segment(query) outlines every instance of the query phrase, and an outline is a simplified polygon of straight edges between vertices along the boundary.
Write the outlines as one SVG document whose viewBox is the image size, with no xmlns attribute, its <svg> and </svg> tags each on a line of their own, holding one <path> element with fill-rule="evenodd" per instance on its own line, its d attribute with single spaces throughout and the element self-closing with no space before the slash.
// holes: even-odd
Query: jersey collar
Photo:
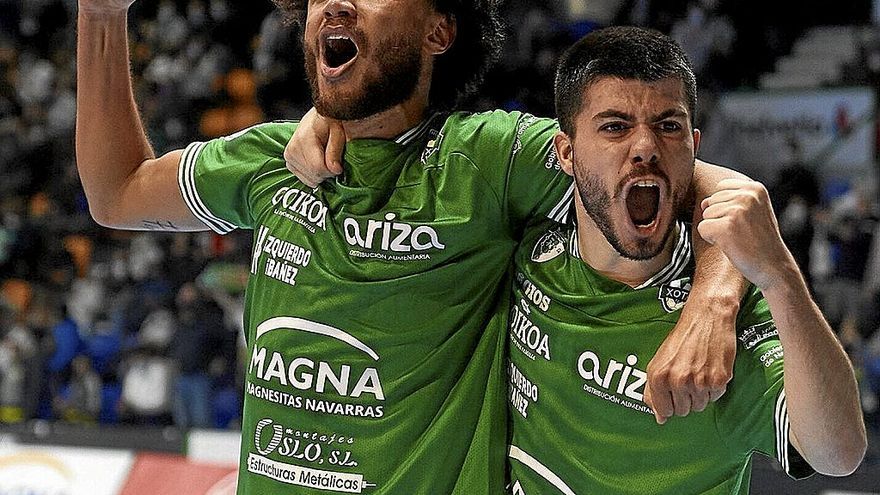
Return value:
<svg viewBox="0 0 880 495">
<path fill-rule="evenodd" d="M 649 287 L 662 285 L 676 279 L 681 278 L 682 274 L 689 264 L 692 256 L 692 248 L 690 236 L 690 227 L 684 222 L 677 220 L 674 233 L 677 237 L 672 257 L 669 263 L 646 281 L 633 289 L 637 290 Z M 578 259 L 582 259 L 579 252 L 578 233 L 576 224 L 571 230 L 568 242 L 568 250 L 570 255 Z"/>
</svg>

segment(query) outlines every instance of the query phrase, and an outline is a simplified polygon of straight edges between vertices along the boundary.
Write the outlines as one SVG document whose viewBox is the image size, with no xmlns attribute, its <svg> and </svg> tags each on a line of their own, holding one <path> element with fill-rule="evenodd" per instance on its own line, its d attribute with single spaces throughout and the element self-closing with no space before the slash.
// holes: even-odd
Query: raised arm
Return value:
<svg viewBox="0 0 880 495">
<path fill-rule="evenodd" d="M 178 165 L 182 152 L 178 150 L 156 158 L 144 132 L 131 87 L 127 33 L 127 11 L 133 0 L 80 0 L 78 16 L 77 71 L 76 162 L 93 218 L 101 225 L 118 228 L 145 230 L 207 230 L 206 226 L 191 213 L 184 202 L 178 186 Z"/>
<path fill-rule="evenodd" d="M 736 315 L 748 284 L 741 274 L 727 259 L 719 248 L 705 242 L 694 227 L 693 240 L 696 263 L 696 269 L 690 293 L 677 324 L 658 350 L 647 368 L 648 378 L 645 395 L 646 402 L 653 408 L 658 423 L 662 424 L 673 415 L 684 416 L 693 411 L 702 411 L 710 401 L 718 400 L 725 392 L 727 384 L 732 377 L 736 349 L 735 332 Z M 697 203 L 712 194 L 721 180 L 728 178 L 747 178 L 737 172 L 697 160 L 694 175 L 695 194 Z M 693 225 L 700 225 L 702 208 L 695 207 Z"/>
<path fill-rule="evenodd" d="M 739 180 L 725 180 L 719 184 L 719 191 L 702 202 L 704 219 L 698 228 L 706 240 L 715 244 L 763 294 L 775 322 L 784 351 L 784 387 L 789 416 L 792 442 L 803 457 L 819 473 L 836 476 L 849 475 L 859 466 L 866 449 L 866 433 L 859 402 L 857 385 L 851 364 L 842 347 L 811 297 L 794 259 L 782 241 L 767 191 L 759 182 Z"/>
</svg>

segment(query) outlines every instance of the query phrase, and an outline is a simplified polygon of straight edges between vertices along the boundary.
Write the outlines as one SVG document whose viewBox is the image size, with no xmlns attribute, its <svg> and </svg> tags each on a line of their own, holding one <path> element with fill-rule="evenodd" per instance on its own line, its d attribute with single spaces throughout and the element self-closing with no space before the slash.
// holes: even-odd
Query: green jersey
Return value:
<svg viewBox="0 0 880 495">
<path fill-rule="evenodd" d="M 743 301 L 737 322 L 738 345 L 733 377 L 724 396 L 702 411 L 658 425 L 643 398 L 647 365 L 676 322 L 690 290 L 693 267 L 688 225 L 678 224 L 671 263 L 636 289 L 597 274 L 579 256 L 576 228 L 542 228 L 529 233 L 516 254 L 515 286 L 509 328 L 509 396 L 512 424 L 509 448 L 512 495 L 587 494 L 742 494 L 748 491 L 752 451 L 774 456 L 789 474 L 802 477 L 811 470 L 788 443 L 788 419 L 783 386 L 783 353 L 774 324 L 760 292 L 752 288 Z"/>
<path fill-rule="evenodd" d="M 283 150 L 297 124 L 269 122 L 221 139 L 189 145 L 182 156 L 179 177 L 182 194 L 193 213 L 219 234 L 238 228 L 253 229 L 253 250 L 244 317 L 248 348 L 238 493 L 489 494 L 504 491 L 506 439 L 506 387 L 503 365 L 511 259 L 527 219 L 566 214 L 565 199 L 571 195 L 570 180 L 560 172 L 552 148 L 556 122 L 517 113 L 497 113 L 436 115 L 395 140 L 357 139 L 346 144 L 343 177 L 325 182 L 316 190 L 303 185 L 284 167 Z"/>
</svg>

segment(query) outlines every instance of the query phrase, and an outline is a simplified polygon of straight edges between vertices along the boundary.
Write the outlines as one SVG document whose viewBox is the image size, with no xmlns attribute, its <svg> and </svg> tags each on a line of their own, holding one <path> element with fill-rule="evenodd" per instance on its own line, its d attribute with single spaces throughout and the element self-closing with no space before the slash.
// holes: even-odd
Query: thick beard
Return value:
<svg viewBox="0 0 880 495">
<path fill-rule="evenodd" d="M 366 70 L 362 86 L 352 93 L 344 95 L 322 94 L 319 88 L 317 70 L 317 54 L 305 43 L 305 66 L 315 108 L 323 116 L 337 120 L 350 121 L 360 120 L 379 113 L 408 100 L 413 94 L 417 86 L 422 67 L 420 47 L 416 37 L 382 41 L 374 52 L 380 55 L 375 60 L 375 70 Z"/>
<path fill-rule="evenodd" d="M 581 164 L 575 163 L 575 182 L 582 202 L 587 213 L 613 248 L 623 257 L 631 260 L 642 261 L 651 259 L 659 255 L 663 250 L 673 230 L 675 222 L 670 222 L 659 243 L 653 244 L 650 239 L 638 239 L 630 246 L 624 246 L 617 233 L 609 213 L 611 198 L 601 180 L 595 175 L 588 172 Z M 675 219 L 683 212 L 683 203 L 688 195 L 680 188 L 672 191 L 673 211 Z"/>
</svg>

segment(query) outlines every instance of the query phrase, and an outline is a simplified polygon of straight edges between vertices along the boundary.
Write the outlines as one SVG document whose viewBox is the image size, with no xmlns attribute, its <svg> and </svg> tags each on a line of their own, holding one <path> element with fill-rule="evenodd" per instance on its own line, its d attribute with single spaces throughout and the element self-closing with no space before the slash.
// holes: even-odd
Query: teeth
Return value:
<svg viewBox="0 0 880 495">
<path fill-rule="evenodd" d="M 330 40 L 350 40 L 350 37 L 349 37 L 342 35 L 332 35 L 328 36 L 329 41 Z"/>
<path fill-rule="evenodd" d="M 652 180 L 638 180 L 634 185 L 634 186 L 645 187 L 659 187 L 659 185 L 656 181 Z"/>
</svg>

